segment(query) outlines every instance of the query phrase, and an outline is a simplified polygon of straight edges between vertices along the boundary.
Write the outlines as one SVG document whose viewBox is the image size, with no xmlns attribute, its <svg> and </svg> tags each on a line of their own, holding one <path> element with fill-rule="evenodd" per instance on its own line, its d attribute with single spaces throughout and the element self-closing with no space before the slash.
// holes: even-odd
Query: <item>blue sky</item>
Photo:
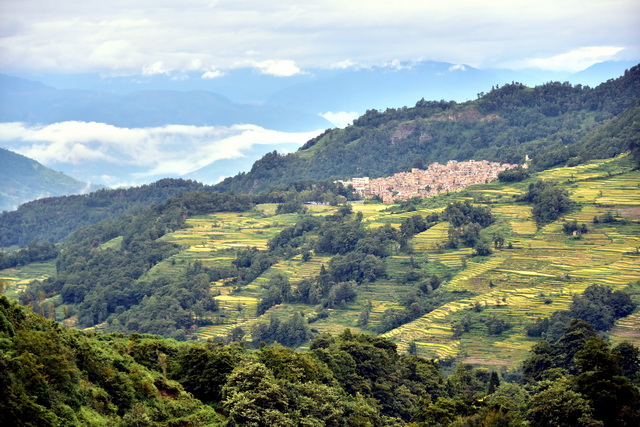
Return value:
<svg viewBox="0 0 640 427">
<path fill-rule="evenodd" d="M 252 67 L 263 73 L 284 76 L 293 75 L 312 68 L 361 67 L 399 64 L 428 60 L 467 64 L 481 68 L 537 68 L 561 71 L 578 71 L 598 62 L 609 60 L 636 60 L 640 58 L 640 24 L 640 3 L 636 0 L 497 0 L 493 1 L 467 0 L 434 1 L 430 0 L 310 0 L 305 2 L 285 0 L 99 0 L 0 0 L 0 71 L 21 70 L 56 72 L 97 72 L 107 75 L 150 74 L 201 72 L 204 78 L 215 78 L 230 69 Z"/>
</svg>

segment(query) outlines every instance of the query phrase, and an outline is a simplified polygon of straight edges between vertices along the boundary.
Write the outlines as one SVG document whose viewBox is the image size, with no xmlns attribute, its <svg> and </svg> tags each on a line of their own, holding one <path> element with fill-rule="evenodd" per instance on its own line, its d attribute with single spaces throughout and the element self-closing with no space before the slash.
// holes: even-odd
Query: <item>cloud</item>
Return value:
<svg viewBox="0 0 640 427">
<path fill-rule="evenodd" d="M 46 165 L 58 167 L 76 165 L 82 165 L 91 170 L 92 176 L 78 176 L 83 180 L 113 185 L 123 182 L 129 184 L 147 182 L 166 176 L 181 176 L 197 170 L 216 161 L 244 156 L 244 152 L 257 144 L 274 145 L 292 143 L 301 145 L 321 132 L 289 133 L 271 130 L 249 124 L 229 126 L 202 126 L 171 125 L 149 128 L 121 128 L 103 123 L 70 121 L 43 126 L 34 126 L 21 123 L 0 123 L 0 144 Z"/>
<path fill-rule="evenodd" d="M 582 47 L 571 51 L 545 58 L 538 58 L 526 59 L 513 64 L 513 68 L 537 68 L 546 70 L 578 72 L 587 68 L 594 64 L 615 59 L 617 54 L 624 50 L 624 47 L 608 46 L 591 46 L 587 47 Z"/>
<path fill-rule="evenodd" d="M 473 66 L 497 66 L 533 58 L 550 59 L 562 52 L 577 51 L 586 46 L 614 46 L 624 48 L 615 55 L 616 59 L 632 60 L 640 58 L 640 29 L 637 18 L 640 14 L 640 3 L 636 0 L 585 2 L 581 0 L 523 0 L 516 2 L 504 0 L 452 0 L 447 2 L 400 0 L 393 2 L 385 0 L 319 0 L 315 2 L 246 0 L 187 0 L 178 3 L 165 0 L 115 0 L 100 3 L 65 0 L 46 2 L 39 0 L 4 0 L 2 6 L 3 18 L 0 22 L 0 68 L 76 72 L 89 71 L 136 74 L 155 64 L 162 64 L 159 70 L 192 71 L 226 70 L 258 63 L 262 73 L 288 77 L 311 67 L 326 68 L 356 64 L 363 67 L 388 63 L 395 59 L 404 64 L 423 59 L 469 64 Z M 556 61 L 553 66 L 573 67 L 570 61 Z M 582 64 L 588 62 L 587 58 L 578 58 Z M 552 66 L 543 61 L 541 66 Z"/>
<path fill-rule="evenodd" d="M 291 60 L 267 60 L 255 64 L 256 68 L 258 68 L 262 74 L 272 75 L 279 77 L 287 77 L 302 73 L 302 70 L 296 66 L 295 62 Z"/>
<path fill-rule="evenodd" d="M 352 123 L 354 119 L 358 118 L 361 114 L 354 112 L 345 112 L 347 111 L 333 112 L 330 111 L 320 115 L 329 121 L 333 124 L 338 127 L 343 128 L 347 126 Z"/>
<path fill-rule="evenodd" d="M 162 61 L 157 61 L 152 64 L 144 66 L 142 72 L 143 75 L 156 75 L 160 74 L 169 75 L 172 70 L 164 65 Z"/>
<path fill-rule="evenodd" d="M 467 70 L 465 66 L 461 64 L 457 64 L 450 67 L 449 67 L 448 71 L 451 72 L 459 71 L 463 71 L 463 72 Z"/>
<path fill-rule="evenodd" d="M 224 72 L 223 72 L 219 70 L 211 70 L 204 72 L 201 77 L 201 78 L 206 79 L 213 79 L 224 76 Z"/>
</svg>

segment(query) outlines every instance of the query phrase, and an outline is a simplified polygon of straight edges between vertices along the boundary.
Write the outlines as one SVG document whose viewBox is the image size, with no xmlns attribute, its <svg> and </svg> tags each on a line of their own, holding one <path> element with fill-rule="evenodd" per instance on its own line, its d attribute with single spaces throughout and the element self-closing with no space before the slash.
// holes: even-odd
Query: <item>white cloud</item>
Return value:
<svg viewBox="0 0 640 427">
<path fill-rule="evenodd" d="M 624 47 L 608 46 L 590 46 L 588 47 L 583 47 L 567 52 L 549 57 L 527 59 L 511 64 L 515 68 L 537 68 L 546 70 L 578 72 L 587 68 L 594 64 L 615 59 L 617 54 L 624 50 Z"/>
<path fill-rule="evenodd" d="M 354 112 L 345 112 L 347 111 L 333 112 L 330 111 L 320 115 L 329 121 L 333 124 L 338 127 L 343 128 L 347 126 L 352 123 L 354 119 L 358 118 L 361 114 Z"/>
<path fill-rule="evenodd" d="M 0 24 L 0 68 L 36 70 L 118 72 L 138 73 L 149 64 L 162 63 L 160 70 L 198 71 L 223 70 L 246 65 L 248 58 L 261 65 L 260 71 L 273 75 L 288 76 L 313 67 L 327 68 L 357 64 L 361 66 L 381 65 L 396 59 L 402 63 L 410 63 L 421 58 L 475 66 L 497 66 L 533 58 L 551 59 L 560 52 L 572 52 L 586 46 L 614 46 L 624 48 L 615 55 L 615 59 L 640 59 L 640 26 L 637 18 L 640 14 L 640 3 L 636 0 L 587 1 L 579 0 L 523 0 L 515 2 L 506 0 L 453 0 L 446 2 L 403 0 L 392 2 L 385 0 L 319 0 L 311 2 L 288 0 L 219 0 L 186 0 L 179 2 L 164 0 L 113 0 L 109 2 L 78 2 L 74 0 L 47 2 L 40 0 L 3 0 Z M 552 65 L 574 67 L 569 61 L 557 61 Z M 586 58 L 577 58 L 583 63 L 589 62 Z M 287 58 L 279 62 L 273 58 Z M 552 66 L 544 61 L 541 66 Z"/>
<path fill-rule="evenodd" d="M 448 70 L 449 72 L 462 71 L 466 71 L 466 67 L 464 65 L 460 64 L 458 64 L 451 66 Z"/>
<path fill-rule="evenodd" d="M 287 77 L 302 73 L 302 70 L 296 66 L 295 62 L 291 60 L 266 60 L 255 64 L 255 67 L 259 69 L 262 74 L 266 74 L 275 76 L 280 77 Z"/>
<path fill-rule="evenodd" d="M 201 78 L 206 79 L 213 79 L 224 76 L 224 74 L 222 71 L 218 70 L 211 70 L 204 72 L 201 77 Z"/>
<path fill-rule="evenodd" d="M 157 61 L 149 65 L 145 65 L 142 70 L 142 75 L 156 75 L 160 74 L 169 75 L 172 70 L 164 65 L 162 61 Z"/>
<path fill-rule="evenodd" d="M 412 69 L 412 65 L 409 63 L 405 63 L 397 59 L 395 59 L 387 63 L 383 64 L 383 66 L 391 69 L 395 71 L 408 70 Z"/>
<path fill-rule="evenodd" d="M 79 179 L 111 185 L 147 182 L 166 176 L 181 176 L 197 170 L 219 160 L 241 157 L 245 151 L 257 144 L 277 145 L 287 143 L 295 143 L 301 145 L 321 132 L 288 133 L 266 129 L 255 125 L 205 126 L 170 125 L 151 128 L 121 128 L 102 123 L 69 121 L 43 126 L 36 126 L 19 123 L 0 123 L 0 144 L 49 166 L 62 165 L 95 165 L 92 177 L 78 176 Z M 119 175 L 116 170 L 124 170 Z"/>
<path fill-rule="evenodd" d="M 339 69 L 343 69 L 354 68 L 358 66 L 358 64 L 353 61 L 349 59 L 339 61 L 330 65 L 330 68 Z"/>
</svg>

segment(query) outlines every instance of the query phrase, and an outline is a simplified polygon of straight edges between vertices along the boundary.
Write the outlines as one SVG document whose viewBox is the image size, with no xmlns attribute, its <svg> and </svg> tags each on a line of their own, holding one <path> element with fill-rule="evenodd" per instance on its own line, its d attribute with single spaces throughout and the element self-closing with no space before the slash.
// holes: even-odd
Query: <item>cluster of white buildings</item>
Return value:
<svg viewBox="0 0 640 427">
<path fill-rule="evenodd" d="M 413 197 L 426 197 L 449 191 L 456 191 L 472 185 L 486 183 L 495 180 L 501 171 L 519 166 L 515 164 L 511 164 L 472 160 L 463 162 L 450 161 L 445 165 L 437 163 L 430 164 L 427 169 L 413 169 L 409 172 L 401 172 L 388 177 L 372 179 L 366 177 L 356 178 L 346 181 L 341 181 L 345 186 L 351 185 L 358 194 L 363 197 L 379 196 L 384 203 L 391 203 L 397 200 L 407 200 Z"/>
</svg>

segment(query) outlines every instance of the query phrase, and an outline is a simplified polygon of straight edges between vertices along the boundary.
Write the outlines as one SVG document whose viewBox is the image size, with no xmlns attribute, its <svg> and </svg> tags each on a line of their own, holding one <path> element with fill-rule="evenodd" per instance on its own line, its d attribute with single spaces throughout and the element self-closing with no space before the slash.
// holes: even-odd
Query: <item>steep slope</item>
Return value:
<svg viewBox="0 0 640 427">
<path fill-rule="evenodd" d="M 72 195 L 36 200 L 22 204 L 17 210 L 0 213 L 0 247 L 16 245 L 23 247 L 33 241 L 44 241 L 59 242 L 75 230 L 108 218 L 119 216 L 125 212 L 159 203 L 184 192 L 202 190 L 208 187 L 193 181 L 177 179 L 163 179 L 151 184 L 125 189 L 105 189 L 82 195 Z"/>
<path fill-rule="evenodd" d="M 178 382 L 169 380 L 159 372 L 148 368 L 135 359 L 126 348 L 127 342 L 112 336 L 94 337 L 63 327 L 11 302 L 0 294 L 0 337 L 2 344 L 0 355 L 0 370 L 2 377 L 0 384 L 0 410 L 3 415 L 3 425 L 12 426 L 161 425 L 216 425 L 223 420 L 211 407 L 205 405 L 184 390 Z M 165 347 L 177 351 L 176 343 L 167 341 Z"/>
<path fill-rule="evenodd" d="M 414 165 L 457 160 L 480 159 L 513 163 L 523 163 L 526 157 L 533 159 L 532 166 L 541 169 L 565 163 L 569 158 L 579 156 L 583 138 L 603 124 L 635 105 L 640 97 L 640 66 L 635 66 L 618 79 L 607 81 L 594 89 L 562 83 L 550 83 L 532 88 L 516 83 L 497 88 L 475 100 L 464 103 L 420 100 L 413 108 L 389 109 L 383 112 L 370 110 L 345 129 L 332 129 L 305 144 L 298 152 L 284 156 L 271 152 L 255 163 L 250 172 L 224 181 L 216 188 L 225 191 L 260 191 L 271 186 L 303 179 L 341 179 L 358 176 L 380 177 L 409 169 Z M 620 140 L 618 145 L 610 147 L 611 156 L 629 149 L 627 141 Z"/>
<path fill-rule="evenodd" d="M 54 171 L 31 159 L 0 147 L 0 183 L 0 211 L 14 209 L 20 204 L 40 198 L 73 194 L 95 190 L 99 188 L 77 180 L 59 172 Z"/>
</svg>

